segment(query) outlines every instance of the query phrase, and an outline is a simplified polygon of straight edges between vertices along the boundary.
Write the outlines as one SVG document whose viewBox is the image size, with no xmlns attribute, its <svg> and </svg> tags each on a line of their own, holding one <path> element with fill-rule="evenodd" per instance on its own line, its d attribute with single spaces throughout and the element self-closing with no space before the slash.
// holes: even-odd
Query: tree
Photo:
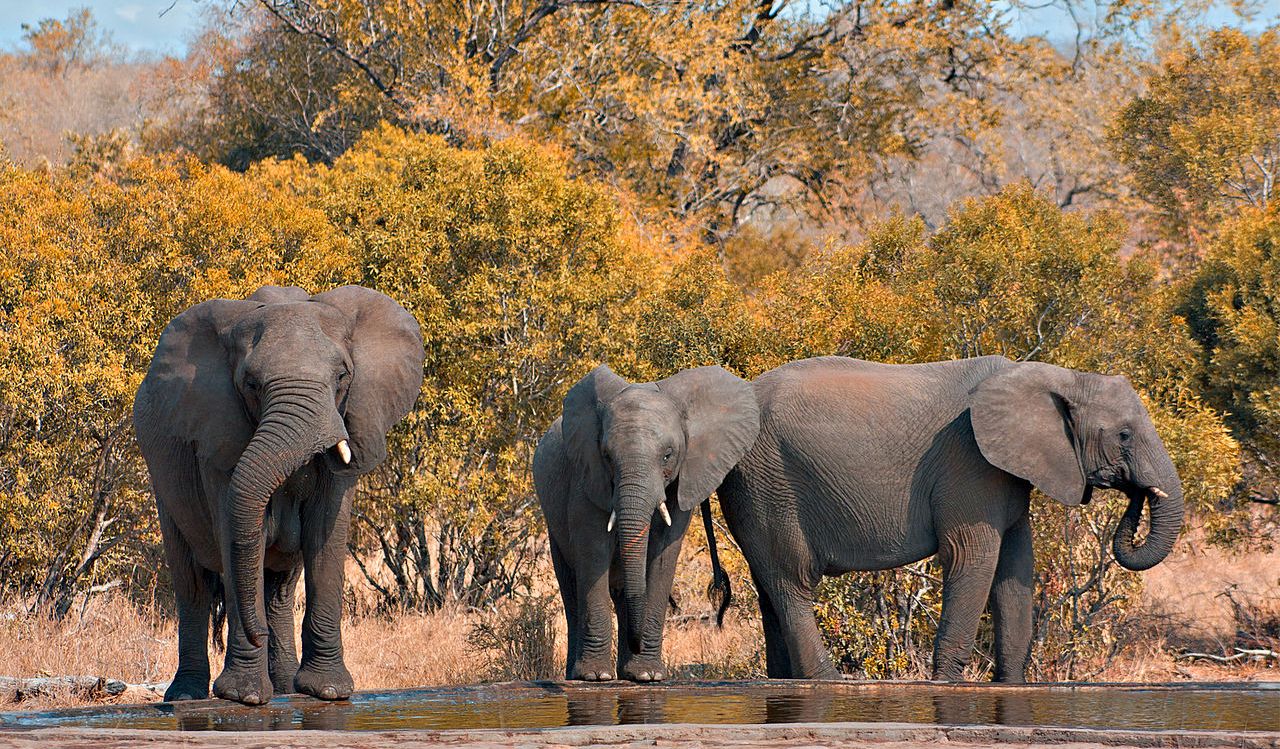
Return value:
<svg viewBox="0 0 1280 749">
<path fill-rule="evenodd" d="M 1147 92 L 1128 103 L 1118 115 L 1111 132 L 1117 157 L 1131 170 L 1139 194 L 1155 206 L 1163 223 L 1163 234 L 1194 245 L 1212 232 L 1213 225 L 1243 207 L 1263 208 L 1273 201 L 1280 161 L 1280 39 L 1280 30 L 1272 29 L 1253 36 L 1239 30 L 1224 28 L 1173 45 L 1162 57 L 1158 70 L 1147 80 Z"/>
<path fill-rule="evenodd" d="M 1015 36 L 1008 28 L 1023 5 L 902 0 L 828 4 L 811 10 L 760 0 L 701 3 L 612 0 L 511 0 L 490 4 L 438 3 L 422 8 L 364 0 L 317 2 L 259 0 L 281 25 L 328 49 L 386 99 L 395 117 L 460 141 L 518 129 L 561 144 L 573 154 L 579 168 L 624 188 L 657 212 L 692 227 L 697 238 L 725 241 L 754 215 L 782 208 L 807 221 L 838 219 L 866 199 L 864 184 L 880 165 L 919 159 L 941 135 L 985 151 L 993 144 L 977 145 L 1012 105 L 1037 113 L 1052 96 L 1020 97 L 1021 88 L 1051 80 L 1086 77 L 1042 40 Z M 1032 170 L 1053 175 L 1065 198 L 1105 187 L 1107 172 L 1073 183 L 1064 164 L 1081 149 L 1048 141 Z M 1151 2 L 1101 4 L 1121 18 L 1150 11 Z M 1079 121 L 1071 118 L 1054 131 L 1068 136 Z"/>
<path fill-rule="evenodd" d="M 1261 501 L 1273 501 L 1280 475 L 1280 351 L 1280 246 L 1280 204 L 1273 200 L 1266 208 L 1243 208 L 1237 216 L 1223 223 L 1210 241 L 1202 263 L 1181 283 L 1178 309 L 1198 345 L 1199 379 L 1207 400 L 1227 414 L 1228 424 L 1249 449 L 1250 496 Z"/>
<path fill-rule="evenodd" d="M 71 11 L 65 19 L 44 18 L 35 25 L 22 24 L 23 40 L 28 48 L 27 58 L 30 64 L 52 74 L 62 74 L 76 67 L 92 67 L 109 54 L 111 45 L 109 35 L 99 29 L 97 22 L 87 6 Z"/>
<path fill-rule="evenodd" d="M 192 77 L 203 80 L 203 91 L 168 120 L 155 123 L 146 136 L 151 150 L 181 148 L 239 171 L 264 158 L 300 155 L 312 161 L 331 162 L 350 148 L 364 131 L 397 114 L 357 71 L 349 69 L 340 58 L 313 39 L 292 32 L 255 6 L 235 7 L 204 30 L 181 69 L 161 80 L 161 87 L 178 93 L 191 84 Z"/>
</svg>

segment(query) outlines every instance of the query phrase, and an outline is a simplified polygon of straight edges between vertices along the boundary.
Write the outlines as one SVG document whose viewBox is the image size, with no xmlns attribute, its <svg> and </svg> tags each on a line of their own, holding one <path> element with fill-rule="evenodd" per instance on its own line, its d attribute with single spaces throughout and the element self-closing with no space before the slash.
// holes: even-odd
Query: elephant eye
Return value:
<svg viewBox="0 0 1280 749">
<path fill-rule="evenodd" d="M 1123 442 L 1129 442 L 1132 438 L 1132 432 L 1128 429 L 1122 429 L 1119 434 L 1120 438 Z"/>
<path fill-rule="evenodd" d="M 250 377 L 246 377 L 244 381 L 244 385 L 247 390 L 252 391 L 257 391 L 259 387 L 259 384 L 256 378 Z"/>
<path fill-rule="evenodd" d="M 663 464 L 667 464 L 673 455 L 673 451 L 669 448 L 664 455 L 662 459 Z"/>
</svg>

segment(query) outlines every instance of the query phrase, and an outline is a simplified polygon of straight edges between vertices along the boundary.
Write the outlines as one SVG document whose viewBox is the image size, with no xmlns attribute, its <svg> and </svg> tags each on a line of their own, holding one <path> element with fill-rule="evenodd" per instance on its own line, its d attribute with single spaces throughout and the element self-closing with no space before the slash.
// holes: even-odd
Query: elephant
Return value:
<svg viewBox="0 0 1280 749">
<path fill-rule="evenodd" d="M 536 492 L 547 523 L 552 559 L 564 606 L 568 637 L 566 678 L 595 681 L 620 677 L 643 682 L 663 680 L 668 674 L 662 658 L 663 627 L 681 542 L 695 507 L 702 504 L 711 550 L 715 553 L 707 498 L 755 439 L 758 428 L 758 411 L 750 384 L 716 365 L 689 369 L 661 381 L 633 384 L 600 365 L 575 384 L 563 400 L 563 413 L 543 435 L 534 453 L 533 472 Z M 612 612 L 618 622 L 618 660 L 611 660 Z M 721 618 L 728 601 L 727 579 L 721 572 L 712 585 L 722 588 Z"/>
<path fill-rule="evenodd" d="M 211 676 L 207 649 L 211 611 L 225 610 L 227 623 L 225 665 L 213 688 L 216 696 L 250 705 L 267 703 L 274 692 L 298 692 L 329 700 L 348 698 L 354 686 L 344 661 L 340 627 L 344 567 L 353 491 L 358 477 L 376 468 L 386 457 L 386 433 L 409 412 L 421 387 L 425 354 L 416 319 L 388 296 L 360 286 L 346 286 L 312 296 L 300 288 L 264 286 L 246 300 L 215 299 L 195 305 L 175 317 L 163 331 L 134 403 L 133 418 L 138 441 L 149 471 L 176 602 L 180 664 L 164 698 L 168 701 L 207 698 Z M 304 568 L 306 605 L 302 626 L 301 663 L 294 644 L 293 608 L 296 583 Z"/>
<path fill-rule="evenodd" d="M 760 375 L 753 383 L 760 410 L 760 435 L 716 493 L 730 531 L 746 557 L 759 597 L 770 678 L 831 678 L 837 675 L 821 640 L 813 612 L 813 591 L 823 576 L 893 568 L 936 555 L 943 571 L 942 610 L 933 652 L 933 679 L 958 681 L 968 660 L 980 617 L 990 600 L 995 632 L 995 680 L 1023 682 L 1032 633 L 1033 562 L 1029 502 L 1032 486 L 1066 506 L 1088 504 L 1095 488 L 1119 489 L 1130 499 L 1111 544 L 1116 561 L 1129 570 L 1144 570 L 1160 562 L 1172 548 L 1183 522 L 1183 492 L 1177 471 L 1137 393 L 1126 378 L 1076 371 L 1038 362 L 1013 362 L 1001 356 L 907 365 L 883 364 L 841 357 L 822 357 L 791 362 Z M 1145 505 L 1151 527 L 1144 543 L 1134 541 Z"/>
</svg>

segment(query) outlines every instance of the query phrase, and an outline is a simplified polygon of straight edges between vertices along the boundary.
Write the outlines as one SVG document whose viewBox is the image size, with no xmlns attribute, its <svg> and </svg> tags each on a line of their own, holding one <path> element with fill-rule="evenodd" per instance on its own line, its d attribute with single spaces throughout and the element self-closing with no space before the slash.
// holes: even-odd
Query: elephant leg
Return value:
<svg viewBox="0 0 1280 749">
<path fill-rule="evenodd" d="M 781 621 L 775 608 L 758 580 L 754 576 L 762 619 L 762 626 L 765 642 L 767 677 L 772 678 L 789 678 L 791 674 L 791 667 Z"/>
<path fill-rule="evenodd" d="M 571 663 L 568 669 L 570 679 L 593 681 L 613 680 L 615 673 L 612 649 L 613 629 L 611 618 L 614 609 L 611 598 L 610 565 L 614 550 L 613 538 L 607 537 L 588 539 L 578 550 L 574 576 L 577 590 L 579 645 L 576 660 Z M 624 609 L 619 608 L 619 617 L 623 615 Z"/>
<path fill-rule="evenodd" d="M 302 626 L 302 659 L 293 683 L 297 691 L 325 700 L 347 699 L 354 688 L 353 679 L 345 664 L 341 630 L 343 582 L 354 485 L 354 479 L 326 477 L 314 499 L 302 504 L 302 551 L 305 570 L 305 587 L 306 603 Z"/>
<path fill-rule="evenodd" d="M 682 541 L 693 513 L 677 510 L 673 514 L 673 525 L 651 536 L 646 581 L 646 599 L 645 620 L 647 628 L 642 635 L 642 648 L 640 654 L 632 653 L 625 647 L 626 637 L 619 638 L 619 673 L 622 678 L 643 682 L 665 680 L 668 671 L 663 661 L 662 652 L 665 624 Z M 624 659 L 623 653 L 630 657 Z"/>
<path fill-rule="evenodd" d="M 178 624 L 178 669 L 164 695 L 166 702 L 207 698 L 209 694 L 210 666 L 208 655 L 210 612 L 213 599 L 206 573 L 195 561 L 190 547 L 164 511 L 159 511 L 165 553 L 172 579 Z"/>
<path fill-rule="evenodd" d="M 577 598 L 577 588 L 573 570 L 556 541 L 551 538 L 550 543 L 552 561 L 565 612 L 567 646 L 565 663 L 566 679 L 573 677 L 570 671 L 577 659 L 581 649 L 581 637 L 579 617 L 579 604 Z"/>
<path fill-rule="evenodd" d="M 1001 542 L 1000 533 L 988 524 L 964 526 L 940 537 L 938 557 L 943 570 L 943 594 L 942 611 L 934 647 L 933 679 L 939 681 L 959 681 L 969 660 L 979 620 L 990 595 Z"/>
<path fill-rule="evenodd" d="M 787 652 L 787 671 L 782 678 L 827 679 L 839 678 L 839 674 L 834 667 L 819 632 L 813 610 L 812 586 L 791 580 L 763 580 L 762 597 L 767 597 L 775 613 L 783 635 L 782 639 Z"/>
<path fill-rule="evenodd" d="M 1029 516 L 1024 514 L 1020 520 L 1004 532 L 1001 543 L 999 559 L 991 592 L 991 601 L 995 638 L 996 681 L 1018 683 L 1025 681 L 1025 669 L 1029 654 L 1032 635 L 1033 558 L 1032 537 Z"/>
<path fill-rule="evenodd" d="M 294 601 L 297 582 L 301 573 L 300 566 L 283 571 L 265 570 L 264 575 L 264 594 L 269 635 L 268 640 L 268 670 L 275 693 L 286 694 L 293 691 L 295 677 L 299 664 L 295 642 L 294 619 Z"/>
</svg>

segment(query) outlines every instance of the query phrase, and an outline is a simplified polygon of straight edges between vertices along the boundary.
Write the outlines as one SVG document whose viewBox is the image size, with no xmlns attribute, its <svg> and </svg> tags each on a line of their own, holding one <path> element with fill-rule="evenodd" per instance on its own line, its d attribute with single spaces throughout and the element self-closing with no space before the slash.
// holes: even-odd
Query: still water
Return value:
<svg viewBox="0 0 1280 749">
<path fill-rule="evenodd" d="M 364 730 L 523 728 L 654 723 L 753 724 L 811 722 L 880 722 L 964 725 L 1004 725 L 1119 729 L 1215 730 L 1280 732 L 1280 684 L 1074 685 L 1021 686 L 867 682 L 702 682 L 647 686 L 612 684 L 595 685 L 542 682 L 358 693 L 347 702 L 327 703 L 298 696 L 280 696 L 264 707 L 248 708 L 216 700 L 181 703 L 76 709 L 39 713 L 0 713 L 0 728 L 14 729 L 58 726 L 184 730 L 270 730 L 291 729 Z"/>
</svg>

